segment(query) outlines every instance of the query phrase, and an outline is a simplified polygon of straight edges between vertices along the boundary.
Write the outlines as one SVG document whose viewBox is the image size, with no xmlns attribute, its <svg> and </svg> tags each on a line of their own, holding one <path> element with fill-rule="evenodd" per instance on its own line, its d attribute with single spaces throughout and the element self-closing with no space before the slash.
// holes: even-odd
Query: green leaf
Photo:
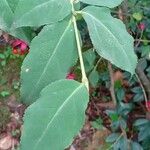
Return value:
<svg viewBox="0 0 150 150">
<path fill-rule="evenodd" d="M 6 58 L 4 54 L 0 53 L 0 59 L 5 59 Z"/>
<path fill-rule="evenodd" d="M 149 121 L 146 119 L 140 119 L 136 120 L 136 122 L 134 124 L 134 126 L 142 126 L 148 123 Z"/>
<path fill-rule="evenodd" d="M 12 28 L 7 32 L 13 36 L 26 41 L 29 45 L 33 37 L 32 32 L 32 30 L 28 27 L 24 27 L 26 28 L 20 28 L 14 29 Z"/>
<path fill-rule="evenodd" d="M 142 20 L 143 16 L 143 14 L 139 12 L 135 13 L 132 15 L 134 19 L 136 19 L 138 21 Z"/>
<path fill-rule="evenodd" d="M 91 5 L 104 6 L 111 8 L 115 7 L 119 5 L 120 5 L 123 0 L 78 0 L 84 3 L 91 4 Z"/>
<path fill-rule="evenodd" d="M 18 6 L 16 9 L 15 13 L 15 17 L 13 25 L 16 28 L 24 26 L 39 26 L 52 23 L 57 22 L 64 19 L 67 15 L 71 14 L 71 3 L 67 0 L 42 0 L 38 1 L 34 0 L 26 1 L 28 0 L 20 0 Z"/>
<path fill-rule="evenodd" d="M 150 122 L 148 125 L 144 125 L 146 126 L 142 128 L 144 129 L 140 129 L 140 131 L 138 135 L 138 141 L 142 141 L 147 140 L 145 139 L 150 137 L 150 128 L 149 124 L 150 126 Z"/>
<path fill-rule="evenodd" d="M 120 104 L 118 106 L 118 111 L 117 109 L 118 113 L 119 114 L 123 114 L 121 115 L 125 117 L 126 115 L 127 117 L 127 115 L 133 108 L 133 104 L 131 103 L 126 103 L 120 102 Z"/>
<path fill-rule="evenodd" d="M 21 93 L 22 99 L 24 103 L 30 104 L 35 101 L 38 97 L 41 90 L 47 85 L 54 81 L 65 78 L 69 70 L 75 63 L 77 59 L 77 51 L 75 37 L 74 33 L 74 29 L 71 21 L 65 20 L 64 21 L 56 23 L 52 25 L 49 25 L 45 26 L 38 36 L 34 38 L 31 44 L 30 48 L 30 52 L 23 63 L 21 75 L 22 82 Z"/>
<path fill-rule="evenodd" d="M 134 75 L 137 62 L 137 58 L 134 52 L 133 42 L 134 42 L 133 38 L 127 33 L 125 26 L 121 21 L 117 19 L 112 17 L 110 14 L 110 10 L 106 8 L 90 6 L 82 10 L 82 14 L 88 26 L 89 32 L 92 42 L 98 53 L 101 56 L 108 60 L 115 65 L 120 68 L 127 71 Z"/>
<path fill-rule="evenodd" d="M 27 109 L 24 118 L 24 123 L 23 134 L 21 138 L 21 150 L 29 150 L 27 149 L 34 150 L 62 150 L 66 148 L 72 141 L 74 137 L 79 131 L 84 124 L 85 116 L 85 110 L 87 106 L 88 102 L 88 91 L 84 85 L 72 80 L 60 80 L 47 86 L 41 93 L 41 97 Z"/>
<path fill-rule="evenodd" d="M 114 133 L 110 134 L 106 139 L 106 142 L 115 142 L 118 138 L 120 135 L 119 133 Z"/>
<path fill-rule="evenodd" d="M 140 93 L 139 94 L 135 94 L 133 98 L 133 102 L 140 102 L 144 100 L 144 95 Z"/>
<path fill-rule="evenodd" d="M 141 54 L 142 52 L 141 57 L 149 57 L 150 53 L 150 46 L 148 45 L 149 46 L 145 46 L 141 47 Z"/>
<path fill-rule="evenodd" d="M 91 85 L 95 87 L 97 84 L 100 78 L 99 75 L 99 74 L 95 69 L 90 73 L 89 78 L 89 82 L 90 80 Z"/>
<path fill-rule="evenodd" d="M 86 51 L 83 53 L 83 55 L 84 63 L 86 72 L 88 72 L 92 70 L 93 67 L 94 69 L 94 63 L 96 56 L 94 51 L 92 50 L 94 49 L 90 49 Z"/>
<path fill-rule="evenodd" d="M 22 39 L 28 41 L 26 42 L 30 42 L 30 33 L 29 35 L 27 31 L 26 33 L 26 30 L 22 29 L 14 29 L 11 27 L 12 25 L 14 15 L 13 10 L 15 9 L 15 5 L 14 5 L 16 2 L 16 0 L 12 2 L 12 0 L 0 0 L 0 10 L 4 13 L 0 13 L 0 29 L 14 36 Z M 13 7 L 12 5 L 13 3 Z M 29 30 L 28 28 L 27 30 Z"/>
<path fill-rule="evenodd" d="M 131 149 L 134 150 L 143 150 L 143 149 L 139 143 L 135 142 L 131 142 Z"/>
<path fill-rule="evenodd" d="M 6 0 L 8 3 L 12 11 L 14 12 L 16 8 L 19 1 L 20 0 Z"/>
<path fill-rule="evenodd" d="M 2 60 L 4 61 L 1 61 L 1 65 L 4 66 L 6 66 L 6 60 Z"/>
<path fill-rule="evenodd" d="M 1 0 L 0 3 L 0 9 L 2 13 L 0 13 L 0 29 L 5 30 L 3 31 L 8 31 L 12 23 L 13 13 L 10 7 L 8 2 L 6 1 L 8 0 Z"/>
<path fill-rule="evenodd" d="M 122 137 L 113 144 L 113 150 L 127 150 L 128 144 L 129 146 L 127 139 L 127 138 L 122 136 Z"/>
<path fill-rule="evenodd" d="M 120 149 L 123 150 L 127 150 L 128 143 L 127 138 L 122 136 L 118 142 L 119 146 L 120 147 L 116 150 Z"/>
<path fill-rule="evenodd" d="M 103 128 L 103 124 L 102 126 L 103 120 L 100 118 L 96 119 L 96 120 L 91 122 L 92 127 L 98 130 L 102 130 Z"/>
<path fill-rule="evenodd" d="M 118 121 L 112 122 L 110 128 L 111 126 L 112 131 L 117 131 L 118 129 L 119 127 L 120 129 L 120 124 L 119 119 Z"/>
<path fill-rule="evenodd" d="M 10 95 L 10 92 L 8 91 L 2 91 L 0 94 L 2 97 L 5 97 Z"/>
<path fill-rule="evenodd" d="M 143 94 L 142 93 L 142 91 L 141 87 L 137 86 L 139 87 L 135 87 L 131 89 L 132 92 L 137 93 Z"/>
<path fill-rule="evenodd" d="M 123 88 L 119 88 L 116 93 L 116 96 L 119 102 L 123 101 L 125 96 L 125 90 Z"/>
<path fill-rule="evenodd" d="M 126 129 L 127 127 L 127 125 L 126 120 L 122 119 L 120 119 L 119 122 L 121 128 Z"/>
<path fill-rule="evenodd" d="M 106 110 L 106 114 L 110 117 L 113 122 L 120 120 L 119 119 L 119 117 L 116 111 L 108 110 Z"/>
</svg>

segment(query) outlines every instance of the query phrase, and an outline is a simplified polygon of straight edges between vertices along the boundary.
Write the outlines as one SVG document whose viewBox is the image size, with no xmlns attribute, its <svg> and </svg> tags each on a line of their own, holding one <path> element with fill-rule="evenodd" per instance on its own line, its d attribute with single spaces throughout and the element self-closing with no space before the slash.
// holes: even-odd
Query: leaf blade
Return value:
<svg viewBox="0 0 150 150">
<path fill-rule="evenodd" d="M 12 2 L 12 0 L 1 0 L 0 3 L 0 11 L 1 9 L 2 13 L 0 13 L 0 29 L 12 35 L 13 36 L 17 37 L 26 41 L 29 43 L 31 39 L 30 33 L 29 35 L 28 32 L 24 29 L 19 29 L 21 28 L 15 29 L 14 28 L 13 30 L 12 25 L 14 14 L 14 12 L 13 12 L 17 4 L 17 1 L 19 0 L 16 0 Z M 30 30 L 29 28 L 28 31 Z"/>
<path fill-rule="evenodd" d="M 123 0 L 109 0 L 105 1 L 101 0 L 78 0 L 84 3 L 91 4 L 92 5 L 103 6 L 111 8 L 115 7 L 119 5 L 120 5 Z"/>
<path fill-rule="evenodd" d="M 3 13 L 0 13 L 0 29 L 5 30 L 3 31 L 8 31 L 11 25 L 13 16 L 13 13 L 10 7 L 8 2 L 5 0 L 1 0 L 0 3 L 0 11 L 1 9 Z"/>
<path fill-rule="evenodd" d="M 89 6 L 82 10 L 82 14 L 88 26 L 90 36 L 93 44 L 97 51 L 99 55 L 110 61 L 115 65 L 120 68 L 124 70 L 128 71 L 132 74 L 136 73 L 135 72 L 135 68 L 137 63 L 137 58 L 134 52 L 133 42 L 134 42 L 133 38 L 127 33 L 124 25 L 120 20 L 113 18 L 110 14 L 110 10 L 106 8 L 95 7 L 93 6 Z"/>
<path fill-rule="evenodd" d="M 25 121 L 23 134 L 21 142 L 21 150 L 25 150 L 29 148 L 28 145 L 30 146 L 30 149 L 37 150 L 43 149 L 44 150 L 53 149 L 58 150 L 66 148 L 71 142 L 74 136 L 75 136 L 82 126 L 84 122 L 85 116 L 85 110 L 87 106 L 88 100 L 88 93 L 86 88 L 84 85 L 72 80 L 61 80 L 55 82 L 50 85 L 47 86 L 41 93 L 41 97 L 33 104 L 28 108 L 25 115 L 24 120 Z M 78 101 L 77 97 L 82 97 L 82 99 Z M 37 126 L 33 126 L 36 122 Z M 45 119 L 41 116 L 45 116 L 46 119 Z M 72 110 L 69 109 L 72 108 Z M 40 124 L 39 126 L 37 125 Z"/>
<path fill-rule="evenodd" d="M 25 103 L 30 103 L 34 102 L 35 99 L 38 98 L 40 91 L 48 84 L 57 80 L 65 78 L 67 73 L 69 70 L 75 63 L 77 59 L 77 55 L 75 38 L 73 26 L 71 22 L 71 21 L 66 20 L 52 25 L 45 26 L 41 32 L 31 43 L 30 49 L 31 49 L 29 54 L 26 58 L 23 64 L 21 73 L 22 85 L 21 91 L 22 99 Z"/>
<path fill-rule="evenodd" d="M 58 0 L 60 1 L 54 0 L 47 0 L 33 1 L 29 1 L 31 2 L 24 0 L 20 1 L 17 8 L 16 7 L 15 16 L 13 27 L 18 28 L 18 27 L 27 26 L 40 26 L 42 25 L 54 23 L 64 19 L 67 16 L 71 13 L 71 5 L 69 1 L 65 0 Z"/>
</svg>

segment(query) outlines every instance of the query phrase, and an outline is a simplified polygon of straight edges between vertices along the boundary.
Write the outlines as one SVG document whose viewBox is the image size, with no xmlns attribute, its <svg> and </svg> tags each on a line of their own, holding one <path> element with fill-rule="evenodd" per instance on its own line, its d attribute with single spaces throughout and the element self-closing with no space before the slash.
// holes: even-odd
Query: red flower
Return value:
<svg viewBox="0 0 150 150">
<path fill-rule="evenodd" d="M 140 23 L 138 26 L 139 29 L 143 31 L 143 29 L 144 31 L 146 27 L 144 23 Z"/>
<path fill-rule="evenodd" d="M 26 42 L 19 39 L 15 39 L 17 40 L 13 40 L 11 43 L 13 49 L 13 53 L 16 54 L 24 55 L 25 54 L 29 52 L 29 47 L 27 43 Z M 16 51 L 18 51 L 18 53 L 14 53 L 14 49 Z"/>
<path fill-rule="evenodd" d="M 74 80 L 75 78 L 75 74 L 74 73 L 71 73 L 67 74 L 66 80 L 67 79 Z"/>
</svg>

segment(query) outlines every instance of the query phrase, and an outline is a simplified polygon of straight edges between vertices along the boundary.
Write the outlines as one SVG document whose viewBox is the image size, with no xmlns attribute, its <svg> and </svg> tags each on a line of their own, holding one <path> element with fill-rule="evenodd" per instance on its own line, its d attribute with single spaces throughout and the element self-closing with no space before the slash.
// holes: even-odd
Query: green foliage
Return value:
<svg viewBox="0 0 150 150">
<path fill-rule="evenodd" d="M 120 4 L 122 4 L 120 3 L 124 0 L 109 0 L 105 1 L 101 0 L 91 0 L 93 1 L 89 0 L 78 0 L 84 3 L 91 4 L 92 5 L 105 6 L 110 8 L 118 6 Z"/>
<path fill-rule="evenodd" d="M 99 74 L 96 70 L 95 68 L 94 71 L 93 69 L 89 76 L 89 80 L 92 86 L 95 87 L 97 84 L 99 80 Z"/>
<path fill-rule="evenodd" d="M 6 0 L 2 0 L 0 3 L 0 9 L 3 10 L 3 13 L 0 14 L 1 21 L 0 24 L 0 29 L 1 29 L 8 32 L 9 29 L 12 23 L 13 13 L 10 7 L 9 6 L 8 2 Z"/>
<path fill-rule="evenodd" d="M 80 10 L 80 1 L 76 4 L 71 0 L 48 0 L 30 1 L 24 0 L 11 2 L 13 0 L 6 1 L 2 0 L 0 3 L 0 8 L 3 12 L 0 16 L 1 21 L 0 28 L 1 29 L 13 35 L 27 40 L 23 27 L 34 27 L 42 29 L 36 37 L 32 41 L 30 45 L 30 52 L 23 62 L 21 74 L 21 93 L 22 101 L 27 104 L 32 104 L 27 109 L 24 118 L 24 124 L 23 133 L 21 139 L 21 150 L 25 150 L 29 149 L 34 150 L 48 149 L 57 150 L 61 150 L 66 148 L 70 144 L 74 137 L 79 131 L 83 125 L 85 118 L 85 111 L 88 101 L 88 82 L 85 72 L 89 72 L 89 77 L 90 83 L 94 86 L 96 85 L 99 79 L 99 75 L 95 62 L 97 54 L 91 52 L 86 54 L 87 67 L 85 71 L 82 57 L 81 40 L 77 25 L 77 19 L 81 18 L 87 23 L 89 35 L 93 44 L 93 48 L 95 49 L 99 56 L 104 58 L 123 70 L 129 71 L 132 75 L 134 74 L 137 61 L 136 55 L 134 54 L 133 39 L 128 33 L 123 23 L 119 20 L 112 17 L 108 7 L 112 8 L 120 4 L 123 0 L 111 0 L 107 1 L 97 0 L 79 0 L 82 2 L 92 5 Z M 116 131 L 118 127 L 126 130 L 127 126 L 125 120 L 127 115 L 131 109 L 132 105 L 123 103 L 122 100 L 124 95 L 119 93 L 118 95 L 119 103 L 117 109 L 109 115 L 113 118 L 115 116 L 114 122 Z M 78 51 L 82 75 L 82 83 L 72 81 L 64 80 L 69 70 L 77 62 L 77 49 Z M 126 150 L 127 140 L 126 136 L 121 136 L 114 145 L 115 149 L 119 149 Z M 26 28 L 30 33 L 29 28 Z M 99 6 L 106 6 L 104 7 L 97 7 Z"/>
<path fill-rule="evenodd" d="M 88 100 L 88 93 L 86 88 L 84 85 L 77 82 L 75 81 L 61 80 L 53 83 L 49 85 L 43 90 L 42 90 L 40 98 L 32 105 L 28 108 L 24 117 L 24 123 L 25 121 L 24 127 L 21 144 L 21 150 L 34 149 L 38 150 L 45 149 L 43 150 L 47 150 L 50 148 L 56 150 L 60 150 L 66 148 L 71 142 L 74 136 L 78 133 L 80 129 L 83 125 L 85 117 L 85 110 L 87 106 Z"/>
<path fill-rule="evenodd" d="M 106 139 L 106 142 L 114 142 L 119 138 L 120 134 L 118 133 L 114 133 L 110 134 Z"/>
<path fill-rule="evenodd" d="M 149 140 L 150 136 L 150 121 L 145 119 L 140 119 L 136 121 L 134 125 L 137 127 L 138 127 L 139 132 L 138 136 L 138 140 L 141 141 L 143 141 L 147 139 L 148 138 Z"/>
<path fill-rule="evenodd" d="M 121 101 L 119 102 L 123 101 L 123 100 L 125 96 L 125 92 L 123 88 L 119 88 L 116 93 L 116 97 L 118 101 Z"/>
<path fill-rule="evenodd" d="M 86 72 L 88 73 L 89 72 L 94 68 L 94 64 L 96 57 L 96 55 L 93 49 L 88 49 L 90 50 L 85 51 L 83 54 L 84 63 Z"/>
<path fill-rule="evenodd" d="M 126 32 L 125 27 L 121 21 L 114 18 L 110 15 L 110 9 L 98 7 L 90 6 L 84 9 L 82 13 L 84 18 L 87 23 L 91 39 L 94 46 L 99 55 L 103 57 L 122 69 L 129 71 L 132 74 L 134 74 L 136 65 L 137 63 L 137 59 L 133 51 L 133 38 Z"/>
<path fill-rule="evenodd" d="M 0 96 L 5 97 L 6 97 L 10 95 L 9 91 L 5 90 L 4 90 L 0 92 Z"/>
<path fill-rule="evenodd" d="M 141 21 L 143 16 L 142 14 L 138 12 L 139 13 L 134 13 L 133 16 L 133 18 L 137 20 L 137 21 Z"/>
<path fill-rule="evenodd" d="M 63 0 L 46 0 L 36 1 L 32 1 L 20 0 L 15 12 L 15 18 L 13 23 L 13 27 L 17 27 L 16 28 L 24 26 L 35 26 L 37 27 L 43 25 L 52 23 L 57 22 L 64 19 L 67 15 L 71 14 L 71 5 L 69 1 Z"/>
<path fill-rule="evenodd" d="M 131 144 L 131 149 L 134 150 L 143 150 L 143 149 L 139 143 L 135 142 L 132 141 Z"/>
<path fill-rule="evenodd" d="M 30 104 L 35 101 L 38 97 L 41 90 L 46 86 L 52 82 L 61 79 L 65 78 L 71 66 L 72 66 L 76 63 L 77 57 L 76 45 L 75 40 L 75 36 L 73 30 L 73 26 L 71 22 L 72 21 L 64 20 L 63 22 L 59 22 L 52 25 L 49 25 L 45 26 L 37 37 L 35 37 L 31 43 L 30 50 L 31 51 L 24 61 L 22 68 L 21 76 L 22 80 L 21 94 L 23 102 L 27 103 L 25 104 Z"/>
<path fill-rule="evenodd" d="M 28 28 L 27 30 L 22 28 L 15 29 L 12 27 L 14 16 L 15 5 L 17 4 L 17 1 L 13 1 L 12 3 L 12 0 L 6 1 L 8 0 L 1 0 L 0 5 L 0 11 L 1 9 L 3 13 L 0 13 L 0 29 L 1 29 L 6 32 L 10 33 L 12 35 L 25 40 L 29 42 L 31 39 L 31 32 L 27 32 L 31 29 Z"/>
<path fill-rule="evenodd" d="M 7 0 L 8 4 L 13 12 L 15 12 L 15 10 L 19 1 L 20 0 Z"/>
<path fill-rule="evenodd" d="M 102 126 L 103 120 L 100 118 L 98 118 L 98 119 L 94 121 L 91 123 L 92 127 L 96 129 L 101 130 L 103 129 L 103 124 Z"/>
<path fill-rule="evenodd" d="M 132 91 L 135 95 L 134 94 L 133 101 L 135 102 L 139 102 L 143 100 L 144 98 L 142 89 L 140 87 L 136 87 L 132 89 Z"/>
</svg>

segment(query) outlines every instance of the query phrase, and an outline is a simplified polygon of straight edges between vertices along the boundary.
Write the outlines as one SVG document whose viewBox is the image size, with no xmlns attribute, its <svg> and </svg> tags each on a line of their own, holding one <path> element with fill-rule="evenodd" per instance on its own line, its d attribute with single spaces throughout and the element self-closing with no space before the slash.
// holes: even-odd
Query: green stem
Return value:
<svg viewBox="0 0 150 150">
<path fill-rule="evenodd" d="M 89 82 L 86 75 L 84 64 L 82 53 L 82 50 L 80 40 L 79 34 L 77 26 L 76 18 L 75 17 L 76 13 L 74 8 L 73 1 L 71 1 L 72 7 L 72 12 L 73 14 L 72 19 L 74 27 L 76 39 L 78 52 L 80 62 L 82 77 L 82 84 L 83 82 L 89 91 Z"/>
</svg>

